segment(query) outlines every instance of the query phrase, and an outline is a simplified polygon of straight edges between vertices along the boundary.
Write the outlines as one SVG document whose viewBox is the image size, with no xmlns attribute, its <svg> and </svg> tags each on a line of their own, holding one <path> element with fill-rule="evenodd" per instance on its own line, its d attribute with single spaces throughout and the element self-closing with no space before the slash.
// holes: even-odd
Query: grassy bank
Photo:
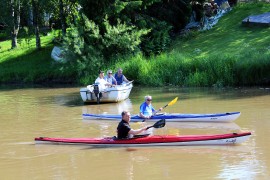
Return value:
<svg viewBox="0 0 270 180">
<path fill-rule="evenodd" d="M 217 25 L 212 30 L 201 32 L 190 32 L 185 38 L 177 39 L 172 46 L 170 51 L 155 57 L 146 58 L 141 55 L 116 61 L 117 63 L 104 68 L 104 70 L 109 69 L 115 70 L 119 67 L 124 68 L 124 74 L 130 79 L 141 85 L 150 85 L 161 86 L 165 85 L 192 86 L 214 86 L 218 87 L 231 86 L 270 85 L 270 42 L 270 28 L 264 27 L 242 27 L 241 22 L 245 17 L 270 11 L 270 4 L 265 4 L 257 3 L 239 5 L 220 19 Z M 50 58 L 50 54 L 53 47 L 52 39 L 55 38 L 53 34 L 41 38 L 43 50 L 39 51 L 34 50 L 34 38 L 29 45 L 25 44 L 14 50 L 10 50 L 10 41 L 6 41 L 0 42 L 0 52 L 1 56 L 0 63 L 0 83 L 21 82 L 26 83 L 61 82 L 76 83 L 80 82 L 83 85 L 92 83 L 94 79 L 83 77 L 76 79 L 75 71 L 61 72 L 61 67 Z M 92 77 L 96 77 L 96 72 L 92 72 Z"/>
<path fill-rule="evenodd" d="M 231 11 L 221 18 L 217 25 L 211 30 L 198 33 L 196 32 L 191 32 L 183 39 L 178 39 L 172 47 L 170 52 L 157 57 L 153 57 L 146 60 L 142 56 L 135 57 L 130 61 L 123 61 L 115 66 L 123 66 L 130 79 L 136 79 L 139 83 L 144 84 L 160 85 L 169 84 L 184 86 L 214 86 L 218 87 L 229 86 L 241 86 L 266 85 L 270 85 L 270 36 L 267 35 L 270 33 L 270 28 L 262 27 L 244 27 L 241 23 L 243 19 L 250 15 L 254 15 L 270 11 L 270 4 L 265 4 L 258 3 L 254 4 L 240 4 Z M 135 77 L 137 73 L 138 78 Z"/>
<path fill-rule="evenodd" d="M 6 41 L 0 42 L 0 78 L 0 83 L 20 83 L 18 84 L 27 83 L 60 83 L 58 82 L 67 83 L 72 83 L 76 82 L 76 78 L 70 78 L 74 76 L 73 72 L 63 74 L 60 70 L 61 68 L 60 64 L 55 63 L 51 58 L 51 52 L 54 45 L 52 41 L 55 37 L 55 34 L 51 33 L 46 36 L 41 36 L 41 42 L 42 50 L 35 50 L 35 39 L 32 37 L 30 43 L 26 43 L 25 39 L 20 39 L 19 41 L 18 48 L 14 49 L 10 49 L 11 45 L 11 41 Z"/>
</svg>

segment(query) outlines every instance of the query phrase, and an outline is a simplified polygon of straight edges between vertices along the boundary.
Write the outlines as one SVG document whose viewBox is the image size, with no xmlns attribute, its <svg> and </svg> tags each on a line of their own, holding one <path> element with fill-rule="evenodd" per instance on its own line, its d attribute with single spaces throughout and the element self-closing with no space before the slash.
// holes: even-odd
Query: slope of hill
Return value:
<svg viewBox="0 0 270 180">
<path fill-rule="evenodd" d="M 220 19 L 217 25 L 212 29 L 199 34 L 199 35 L 192 39 L 185 42 L 180 41 L 174 46 L 174 50 L 183 52 L 190 54 L 194 53 L 194 49 L 198 49 L 201 50 L 200 56 L 204 56 L 224 54 L 234 54 L 234 55 L 246 53 L 247 47 L 252 48 L 256 48 L 258 52 L 260 50 L 266 51 L 265 50 L 270 48 L 270 36 L 266 35 L 270 33 L 270 28 L 254 27 L 244 27 L 242 24 L 242 20 L 247 17 L 251 15 L 260 14 L 266 12 L 270 12 L 270 4 L 255 3 L 257 4 L 245 4 L 239 5 Z"/>
<path fill-rule="evenodd" d="M 124 72 L 127 77 L 142 85 L 161 86 L 167 85 L 186 86 L 213 86 L 217 87 L 232 86 L 241 86 L 270 85 L 270 27 L 245 27 L 241 24 L 243 19 L 250 15 L 254 15 L 267 12 L 270 12 L 270 3 L 245 3 L 237 6 L 231 11 L 222 17 L 217 24 L 210 30 L 202 32 L 192 32 L 184 38 L 177 39 L 172 46 L 170 51 L 162 53 L 161 55 L 147 58 L 142 55 L 135 56 L 120 60 L 116 60 L 116 64 L 111 64 L 103 70 L 110 69 L 115 70 L 120 67 L 124 69 Z M 50 53 L 53 47 L 52 41 L 53 36 L 42 37 L 43 49 L 40 51 L 34 51 L 34 39 L 32 39 L 31 46 L 12 50 L 8 50 L 10 41 L 0 42 L 0 83 L 8 83 L 13 82 L 18 83 L 39 83 L 48 82 L 61 83 L 59 82 L 88 84 L 92 83 L 93 79 L 86 77 L 77 77 L 75 69 L 67 72 L 61 71 L 61 65 L 54 64 L 50 57 Z M 92 77 L 96 77 L 96 72 L 88 72 Z"/>
<path fill-rule="evenodd" d="M 132 61 L 124 62 L 124 67 L 132 74 L 128 74 L 131 78 L 136 80 L 133 69 L 135 69 L 139 77 L 138 80 L 140 84 L 148 84 L 161 86 L 168 84 L 183 86 L 213 86 L 217 87 L 232 86 L 243 86 L 270 85 L 270 27 L 245 27 L 241 24 L 243 19 L 250 15 L 258 14 L 270 11 L 270 3 L 245 3 L 234 7 L 233 10 L 224 15 L 219 21 L 211 30 L 200 32 L 191 32 L 186 36 L 175 41 L 170 51 L 159 56 L 150 58 L 146 61 L 141 57 L 135 57 Z M 117 66 L 121 66 L 120 62 Z"/>
</svg>

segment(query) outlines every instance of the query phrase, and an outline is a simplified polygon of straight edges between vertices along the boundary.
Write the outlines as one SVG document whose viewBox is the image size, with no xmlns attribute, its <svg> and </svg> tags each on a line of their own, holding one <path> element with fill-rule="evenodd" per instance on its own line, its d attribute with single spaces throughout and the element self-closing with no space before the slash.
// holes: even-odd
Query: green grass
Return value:
<svg viewBox="0 0 270 180">
<path fill-rule="evenodd" d="M 21 42 L 16 49 L 11 49 L 11 41 L 6 41 L 0 42 L 0 57 L 1 55 L 0 64 L 0 83 L 36 83 L 61 82 L 73 82 L 74 80 L 69 78 L 69 75 L 60 73 L 60 66 L 53 62 L 50 56 L 54 45 L 53 45 L 52 41 L 54 38 L 53 34 L 49 34 L 48 36 L 41 36 L 42 48 L 41 50 L 36 50 L 35 45 L 35 40 L 33 37 L 28 45 L 22 38 Z"/>
<path fill-rule="evenodd" d="M 245 4 L 239 5 L 227 14 L 220 19 L 217 26 L 210 30 L 199 34 L 197 37 L 185 42 L 180 41 L 176 42 L 173 47 L 174 51 L 178 51 L 183 52 L 188 55 L 193 54 L 195 49 L 199 49 L 200 53 L 195 57 L 207 57 L 212 55 L 227 54 L 232 54 L 234 55 L 241 54 L 247 50 L 247 49 L 254 48 L 265 51 L 269 48 L 270 36 L 268 36 L 269 32 L 269 28 L 253 27 L 244 27 L 241 23 L 243 19 L 250 15 L 254 15 L 259 14 L 270 11 L 270 4 L 260 4 Z"/>
<path fill-rule="evenodd" d="M 255 15 L 270 11 L 270 4 L 260 3 L 251 4 L 240 4 L 231 11 L 221 18 L 216 26 L 210 30 L 198 33 L 191 32 L 192 38 L 183 38 L 176 40 L 171 48 L 171 51 L 157 57 L 152 57 L 146 60 L 141 57 L 139 61 L 134 58 L 130 61 L 123 61 L 116 66 L 126 67 L 127 75 L 136 80 L 136 76 L 132 73 L 129 74 L 133 67 L 136 67 L 137 77 L 137 81 L 142 84 L 149 85 L 161 85 L 170 84 L 182 86 L 214 86 L 216 87 L 231 86 L 270 85 L 270 27 L 244 27 L 241 23 L 243 19 L 250 15 Z"/>
<path fill-rule="evenodd" d="M 270 4 L 266 3 L 247 3 L 245 4 L 240 4 L 221 18 L 216 26 L 210 30 L 202 32 L 193 32 L 186 37 L 175 40 L 170 50 L 158 56 L 147 58 L 141 55 L 131 57 L 114 61 L 116 64 L 108 64 L 103 70 L 111 69 L 116 70 L 120 67 L 124 69 L 124 74 L 131 80 L 135 80 L 136 83 L 143 85 L 162 86 L 166 85 L 189 86 L 215 86 L 213 87 L 237 86 L 270 85 L 270 27 L 244 27 L 241 23 L 243 19 L 250 15 L 255 15 L 270 11 Z M 41 38 L 43 48 L 40 52 L 35 50 L 35 42 L 33 38 L 29 45 L 23 43 L 16 49 L 10 50 L 11 41 L 6 41 L 0 42 L 0 83 L 20 82 L 31 83 L 56 82 L 66 82 L 73 83 L 90 84 L 93 78 L 88 78 L 96 76 L 96 72 L 89 72 L 89 77 L 80 77 L 78 80 L 74 70 L 62 73 L 60 65 L 53 62 L 50 56 L 53 46 L 52 39 L 56 36 L 52 34 Z"/>
<path fill-rule="evenodd" d="M 0 63 L 2 63 L 8 60 L 13 59 L 19 58 L 24 55 L 33 53 L 34 50 L 35 52 L 35 40 L 36 39 L 32 38 L 29 45 L 26 43 L 24 39 L 19 40 L 22 41 L 20 45 L 18 42 L 18 48 L 12 49 L 11 48 L 11 41 L 9 40 L 0 42 L 1 49 L 0 50 L 1 56 Z M 47 47 L 52 46 L 51 41 L 52 43 L 53 35 L 51 34 L 47 36 L 41 36 L 42 47 Z"/>
</svg>

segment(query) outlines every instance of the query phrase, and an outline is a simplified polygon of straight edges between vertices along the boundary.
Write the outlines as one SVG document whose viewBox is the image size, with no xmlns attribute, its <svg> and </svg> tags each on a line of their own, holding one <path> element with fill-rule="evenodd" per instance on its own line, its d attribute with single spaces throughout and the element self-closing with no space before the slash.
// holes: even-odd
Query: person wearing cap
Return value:
<svg viewBox="0 0 270 180">
<path fill-rule="evenodd" d="M 122 115 L 122 119 L 119 123 L 117 129 L 117 138 L 120 139 L 124 139 L 131 138 L 135 135 L 137 135 L 147 130 L 147 127 L 144 127 L 140 129 L 135 129 L 137 130 L 131 129 L 131 128 L 129 124 L 131 117 L 130 112 L 126 111 L 124 111 L 120 114 Z"/>
<path fill-rule="evenodd" d="M 112 70 L 108 70 L 107 73 L 107 74 L 104 79 L 109 83 L 113 85 L 117 85 L 117 81 L 116 80 L 112 74 Z"/>
<path fill-rule="evenodd" d="M 106 86 L 112 86 L 112 84 L 108 83 L 104 78 L 104 71 L 99 70 L 101 71 L 99 71 L 99 76 L 95 81 L 95 83 L 99 84 L 99 88 L 101 92 L 102 91 L 106 89 Z"/>
<path fill-rule="evenodd" d="M 145 97 L 145 102 L 141 104 L 140 109 L 140 114 L 139 114 L 141 118 L 148 119 L 150 119 L 152 115 L 153 115 L 157 112 L 154 108 L 151 103 L 152 101 L 152 96 L 148 95 L 146 96 Z M 161 108 L 160 107 L 158 111 L 160 111 L 163 109 Z"/>
<path fill-rule="evenodd" d="M 125 76 L 123 74 L 123 70 L 120 68 L 119 68 L 117 73 L 114 75 L 116 76 L 114 76 L 117 82 L 117 85 L 120 85 L 124 82 L 129 82 Z"/>
</svg>

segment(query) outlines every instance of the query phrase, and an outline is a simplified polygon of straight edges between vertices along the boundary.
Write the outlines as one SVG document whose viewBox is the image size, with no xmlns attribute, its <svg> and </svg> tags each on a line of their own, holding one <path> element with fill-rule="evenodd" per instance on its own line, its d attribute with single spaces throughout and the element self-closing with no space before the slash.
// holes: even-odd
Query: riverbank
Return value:
<svg viewBox="0 0 270 180">
<path fill-rule="evenodd" d="M 256 3 L 251 3 L 247 4 L 240 4 L 231 11 L 223 16 L 215 27 L 208 31 L 199 32 L 191 32 L 184 38 L 176 40 L 170 51 L 159 56 L 150 58 L 146 60 L 141 56 L 135 57 L 129 61 L 123 61 L 115 66 L 122 66 L 128 72 L 133 72 L 129 75 L 134 80 L 136 73 L 139 77 L 138 79 L 140 84 L 148 84 L 162 86 L 168 84 L 183 86 L 205 86 L 209 87 L 240 86 L 262 86 L 270 84 L 270 36 L 266 36 L 270 33 L 270 28 L 252 27 L 246 27 L 241 24 L 243 19 L 252 14 L 259 14 L 270 11 L 270 4 Z"/>
<path fill-rule="evenodd" d="M 250 15 L 258 14 L 270 11 L 270 4 L 260 3 L 252 3 L 247 4 L 240 4 L 220 19 L 218 23 L 213 29 L 202 32 L 190 32 L 183 38 L 176 39 L 169 52 L 165 52 L 158 56 L 147 58 L 141 55 L 137 55 L 129 58 L 115 60 L 116 63 L 111 64 L 104 68 L 104 70 L 110 69 L 117 70 L 118 67 L 123 67 L 125 75 L 136 83 L 141 85 L 162 86 L 166 85 L 202 87 L 250 86 L 259 86 L 270 85 L 270 36 L 266 35 L 270 33 L 270 29 L 266 27 L 244 27 L 241 23 L 243 19 Z M 81 77 L 76 73 L 75 69 L 70 68 L 69 71 L 62 71 L 62 65 L 54 62 L 50 57 L 51 51 L 54 45 L 53 42 L 55 35 L 51 33 L 46 36 L 41 37 L 42 47 L 41 51 L 34 50 L 34 38 L 29 45 L 25 44 L 16 49 L 10 50 L 10 41 L 6 41 L 0 42 L 0 52 L 1 56 L 0 65 L 0 83 L 42 83 L 58 83 L 79 84 L 83 85 L 92 83 L 97 72 L 89 72 L 89 77 Z"/>
</svg>

